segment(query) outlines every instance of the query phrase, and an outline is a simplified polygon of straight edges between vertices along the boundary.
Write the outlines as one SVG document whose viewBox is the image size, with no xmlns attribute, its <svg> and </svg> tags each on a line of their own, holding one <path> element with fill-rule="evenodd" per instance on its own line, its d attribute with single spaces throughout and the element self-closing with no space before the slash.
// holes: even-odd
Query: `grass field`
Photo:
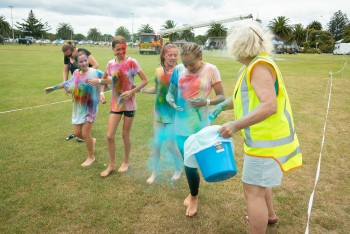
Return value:
<svg viewBox="0 0 350 234">
<path fill-rule="evenodd" d="M 234 136 L 236 161 L 239 172 L 235 177 L 221 183 L 207 183 L 201 179 L 198 215 L 187 219 L 182 202 L 189 192 L 185 176 L 175 183 L 169 183 L 173 171 L 164 171 L 161 178 L 150 186 L 145 182 L 150 174 L 146 164 L 150 154 L 149 142 L 152 136 L 153 108 L 154 95 L 137 94 L 138 109 L 132 129 L 131 169 L 125 174 L 115 173 L 104 179 L 98 175 L 106 168 L 107 160 L 106 134 L 109 105 L 100 105 L 98 117 L 93 129 L 93 136 L 97 138 L 94 164 L 88 168 L 79 167 L 87 155 L 85 145 L 72 140 L 68 142 L 64 138 L 72 132 L 70 99 L 60 90 L 48 95 L 43 93 L 43 88 L 62 82 L 63 57 L 60 47 L 52 45 L 40 46 L 0 45 L 0 172 L 0 233 L 247 233 L 248 225 L 243 218 L 246 211 L 240 178 L 242 165 L 242 138 L 239 133 Z M 340 70 L 349 56 L 317 55 L 293 55 L 275 55 L 276 62 L 281 68 L 291 101 L 297 131 L 303 154 L 303 167 L 285 174 L 282 186 L 275 189 L 275 206 L 279 219 L 278 224 L 268 228 L 268 233 L 305 233 L 309 198 L 313 189 L 321 145 L 327 107 L 329 86 L 328 72 Z M 310 233 L 350 233 L 350 204 L 350 164 L 349 160 L 350 146 L 350 70 L 348 65 L 344 71 L 334 75 L 331 99 L 323 152 L 320 177 L 315 196 L 310 223 Z M 221 73 L 226 96 L 232 95 L 236 73 L 241 65 L 227 56 L 224 51 L 205 51 L 203 60 L 217 65 Z M 136 49 L 129 49 L 128 55 L 137 59 L 150 81 L 148 86 L 152 86 L 155 68 L 159 65 L 159 57 L 154 55 L 139 55 Z M 98 61 L 102 70 L 113 55 L 110 48 L 87 47 Z M 122 161 L 122 146 L 121 133 L 119 128 L 116 135 L 117 165 Z M 232 112 L 225 112 L 213 124 L 221 124 L 233 118 Z M 4 113 L 6 111 L 55 103 L 61 103 Z"/>
</svg>

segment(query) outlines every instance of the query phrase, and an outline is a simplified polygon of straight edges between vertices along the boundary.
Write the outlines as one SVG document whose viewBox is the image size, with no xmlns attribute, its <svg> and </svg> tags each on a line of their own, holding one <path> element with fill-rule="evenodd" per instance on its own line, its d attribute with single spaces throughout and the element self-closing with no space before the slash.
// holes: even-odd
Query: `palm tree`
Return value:
<svg viewBox="0 0 350 234">
<path fill-rule="evenodd" d="M 4 16 L 0 16 L 0 35 L 4 36 L 7 35 L 7 36 L 11 34 L 11 29 L 10 24 L 6 21 Z"/>
<path fill-rule="evenodd" d="M 138 32 L 139 34 L 144 33 L 153 33 L 154 31 L 152 27 L 148 24 L 144 25 L 143 23 L 140 28 L 139 27 Z"/>
<path fill-rule="evenodd" d="M 88 35 L 87 37 L 91 40 L 93 41 L 97 41 L 101 40 L 102 36 L 101 32 L 96 28 L 91 28 L 90 30 L 89 28 Z"/>
<path fill-rule="evenodd" d="M 309 29 L 322 30 L 322 24 L 320 22 L 316 21 L 313 21 L 305 28 Z"/>
<path fill-rule="evenodd" d="M 126 27 L 122 26 L 116 29 L 118 30 L 115 31 L 115 35 L 119 35 L 124 37 L 126 41 L 129 41 L 131 39 L 131 35 L 129 31 Z"/>
<path fill-rule="evenodd" d="M 305 41 L 306 32 L 302 24 L 297 24 L 293 26 L 292 31 L 290 35 L 290 41 L 296 41 L 296 42 L 298 46 L 302 46 L 304 41 Z"/>
<path fill-rule="evenodd" d="M 285 42 L 289 41 L 289 37 L 292 30 L 292 28 L 289 24 L 288 26 L 289 19 L 284 16 L 277 16 L 279 17 L 275 18 L 271 21 L 270 21 L 268 26 L 276 36 L 277 36 L 282 40 Z"/>
<path fill-rule="evenodd" d="M 224 27 L 223 24 L 219 23 L 214 23 L 216 24 L 212 24 L 210 28 L 208 29 L 207 34 L 208 37 L 226 37 L 227 35 L 227 28 Z"/>
<path fill-rule="evenodd" d="M 162 24 L 162 29 L 171 29 L 176 27 L 176 25 L 174 21 L 172 20 L 167 20 L 163 26 Z M 176 41 L 180 36 L 178 32 L 174 32 L 176 33 L 172 33 L 168 35 L 170 41 Z"/>
<path fill-rule="evenodd" d="M 195 37 L 194 32 L 193 34 L 192 30 L 188 30 L 190 29 L 186 30 L 185 30 L 181 32 L 181 34 L 180 38 L 181 38 L 189 42 L 193 42 Z"/>
<path fill-rule="evenodd" d="M 56 37 L 68 40 L 66 39 L 73 39 L 74 30 L 70 23 L 59 23 L 58 27 L 56 31 Z"/>
</svg>

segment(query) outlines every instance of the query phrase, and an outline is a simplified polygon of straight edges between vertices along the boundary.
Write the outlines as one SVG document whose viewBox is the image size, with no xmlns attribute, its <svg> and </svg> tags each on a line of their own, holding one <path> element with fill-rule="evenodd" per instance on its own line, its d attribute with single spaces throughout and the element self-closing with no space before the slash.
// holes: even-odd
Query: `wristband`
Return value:
<svg viewBox="0 0 350 234">
<path fill-rule="evenodd" d="M 98 79 L 98 83 L 101 84 L 101 79 Z"/>
<path fill-rule="evenodd" d="M 100 95 L 104 95 L 104 92 L 100 92 Z"/>
<path fill-rule="evenodd" d="M 143 93 L 143 89 L 140 89 L 140 93 Z"/>
<path fill-rule="evenodd" d="M 210 106 L 210 99 L 207 99 L 207 103 L 206 106 Z"/>
</svg>

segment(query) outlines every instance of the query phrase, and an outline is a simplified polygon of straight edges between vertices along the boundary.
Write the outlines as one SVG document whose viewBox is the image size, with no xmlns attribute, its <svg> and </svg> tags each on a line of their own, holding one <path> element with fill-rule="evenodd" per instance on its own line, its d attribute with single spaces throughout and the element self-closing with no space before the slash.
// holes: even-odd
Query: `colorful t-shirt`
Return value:
<svg viewBox="0 0 350 234">
<path fill-rule="evenodd" d="M 156 88 L 155 111 L 155 120 L 162 123 L 172 123 L 174 122 L 175 110 L 170 106 L 166 100 L 166 95 L 167 95 L 170 84 L 170 80 L 171 74 L 168 74 L 164 72 L 164 67 L 160 67 L 156 69 L 155 79 L 154 77 Z"/>
<path fill-rule="evenodd" d="M 62 83 L 63 87 L 69 89 L 67 90 L 73 94 L 72 123 L 73 124 L 81 124 L 87 122 L 95 122 L 98 110 L 98 105 L 100 98 L 100 85 L 92 86 L 87 81 L 94 78 L 100 78 L 103 76 L 103 72 L 94 68 L 90 68 L 86 73 L 81 73 L 78 69 L 74 71 L 72 77 L 67 81 Z"/>
<path fill-rule="evenodd" d="M 188 74 L 186 69 L 183 64 L 177 65 L 172 75 L 170 80 L 177 88 L 177 97 L 176 104 L 184 109 L 183 111 L 176 111 L 175 119 L 176 127 L 176 135 L 183 136 L 189 136 L 192 134 L 196 133 L 203 128 L 210 125 L 208 117 L 208 107 L 205 106 L 197 108 L 193 108 L 189 100 L 193 100 L 197 98 L 202 98 L 209 99 L 213 85 L 221 81 L 220 74 L 216 66 L 205 62 L 203 67 L 199 74 L 193 75 Z"/>
<path fill-rule="evenodd" d="M 134 77 L 142 70 L 135 58 L 128 57 L 122 64 L 118 64 L 115 59 L 109 61 L 107 65 L 106 70 L 108 74 L 108 77 L 112 78 L 113 83 L 112 90 L 112 97 L 111 101 L 110 110 L 114 112 L 128 111 L 132 111 L 136 110 L 136 99 L 135 95 L 134 95 L 125 101 L 119 96 L 125 91 L 131 90 L 134 83 Z"/>
</svg>

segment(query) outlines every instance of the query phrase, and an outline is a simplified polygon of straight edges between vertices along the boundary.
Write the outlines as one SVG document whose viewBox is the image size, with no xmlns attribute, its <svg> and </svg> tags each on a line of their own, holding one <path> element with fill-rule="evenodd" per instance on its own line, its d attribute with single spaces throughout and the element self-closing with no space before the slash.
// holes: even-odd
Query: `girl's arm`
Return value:
<svg viewBox="0 0 350 234">
<path fill-rule="evenodd" d="M 183 111 L 183 108 L 179 106 L 176 105 L 174 98 L 174 96 L 177 90 L 177 87 L 172 83 L 170 83 L 169 89 L 167 94 L 166 96 L 166 100 L 172 108 L 173 108 L 178 111 Z"/>
<path fill-rule="evenodd" d="M 154 87 L 146 88 L 144 88 L 140 89 L 140 93 L 155 94 L 156 94 L 156 83 Z"/>
<path fill-rule="evenodd" d="M 58 85 L 57 85 L 49 87 L 48 87 L 44 89 L 45 93 L 47 93 L 47 94 L 55 90 L 64 88 L 63 83 Z"/>
<path fill-rule="evenodd" d="M 105 85 L 100 84 L 100 100 L 102 104 L 106 104 L 106 101 L 105 97 L 104 92 Z M 107 71 L 108 70 L 104 71 L 103 76 L 101 78 L 101 82 L 102 84 L 102 81 L 106 83 L 107 84 L 111 84 L 112 79 L 107 77 L 109 76 L 108 75 Z"/>
</svg>

